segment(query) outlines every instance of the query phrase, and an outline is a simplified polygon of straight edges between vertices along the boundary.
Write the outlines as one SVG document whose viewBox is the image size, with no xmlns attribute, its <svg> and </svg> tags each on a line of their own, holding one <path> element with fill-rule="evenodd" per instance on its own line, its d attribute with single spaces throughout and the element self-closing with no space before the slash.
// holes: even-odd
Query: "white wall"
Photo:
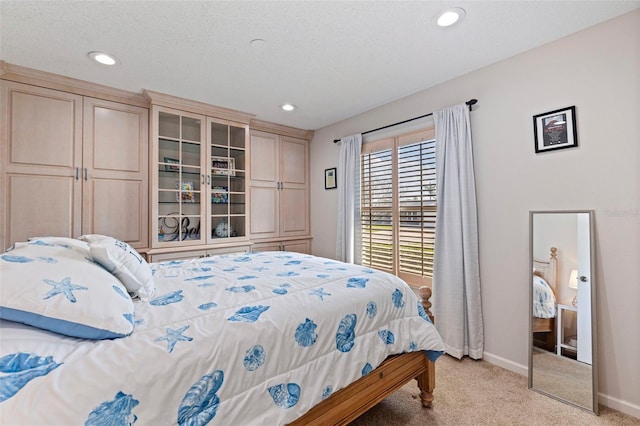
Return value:
<svg viewBox="0 0 640 426">
<path fill-rule="evenodd" d="M 317 131 L 311 146 L 313 252 L 317 255 L 335 257 L 336 190 L 324 191 L 323 169 L 337 166 L 339 149 L 333 139 L 420 115 L 473 98 L 480 100 L 471 114 L 478 196 L 481 272 L 486 359 L 522 372 L 526 371 L 527 359 L 528 298 L 530 269 L 528 257 L 528 210 L 591 209 L 596 211 L 596 263 L 600 402 L 640 418 L 640 308 L 640 113 L 640 10 L 631 13 L 498 63 Z M 534 154 L 532 116 L 571 105 L 576 105 L 579 148 Z"/>
</svg>

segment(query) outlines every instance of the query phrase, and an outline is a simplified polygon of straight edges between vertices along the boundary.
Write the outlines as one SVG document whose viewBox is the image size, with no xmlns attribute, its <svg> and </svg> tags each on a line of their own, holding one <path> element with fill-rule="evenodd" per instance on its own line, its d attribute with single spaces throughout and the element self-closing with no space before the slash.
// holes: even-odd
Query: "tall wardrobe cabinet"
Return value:
<svg viewBox="0 0 640 426">
<path fill-rule="evenodd" d="M 77 237 L 83 234 L 94 233 L 106 234 L 125 241 L 137 248 L 146 248 L 148 239 L 148 109 L 58 90 L 3 80 L 0 82 L 1 96 L 1 121 L 0 148 L 1 158 L 0 187 L 2 191 L 0 210 L 0 248 L 4 251 L 14 243 L 36 236 L 56 236 Z"/>
<path fill-rule="evenodd" d="M 296 129 L 279 126 L 269 130 L 280 131 L 281 134 L 256 130 L 267 124 L 254 122 L 251 131 L 250 147 L 253 159 L 251 163 L 249 195 L 252 211 L 250 225 L 250 234 L 256 251 L 286 250 L 310 253 L 311 246 L 309 208 L 309 140 L 310 136 Z"/>
</svg>

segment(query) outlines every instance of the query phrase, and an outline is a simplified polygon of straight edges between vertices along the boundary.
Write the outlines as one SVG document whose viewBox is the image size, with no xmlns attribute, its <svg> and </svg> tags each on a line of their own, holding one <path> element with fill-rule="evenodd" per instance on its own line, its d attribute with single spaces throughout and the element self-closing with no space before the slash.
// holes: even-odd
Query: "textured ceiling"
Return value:
<svg viewBox="0 0 640 426">
<path fill-rule="evenodd" d="M 136 92 L 148 89 L 255 114 L 260 119 L 307 129 L 317 129 L 570 34 L 640 7 L 640 1 L 325 1 L 16 1 L 0 0 L 0 58 L 7 62 Z M 432 21 L 437 12 L 451 6 L 463 7 L 466 11 L 465 20 L 450 28 L 439 28 Z M 100 49 L 114 55 L 121 61 L 116 67 L 105 67 L 89 61 L 87 52 Z M 282 112 L 278 106 L 287 102 L 298 105 L 293 113 Z M 267 43 L 252 48 L 249 41 L 263 38 Z"/>
</svg>

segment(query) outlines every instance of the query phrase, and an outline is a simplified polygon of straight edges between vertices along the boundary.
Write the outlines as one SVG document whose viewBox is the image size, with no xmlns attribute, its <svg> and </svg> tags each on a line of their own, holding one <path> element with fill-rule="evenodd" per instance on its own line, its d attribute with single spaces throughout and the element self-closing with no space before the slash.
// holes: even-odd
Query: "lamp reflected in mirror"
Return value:
<svg viewBox="0 0 640 426">
<path fill-rule="evenodd" d="M 575 308 L 577 305 L 577 299 L 578 279 L 578 273 L 577 269 L 573 269 L 571 272 L 569 281 L 568 286 L 572 289 L 576 290 L 576 294 L 572 300 L 572 304 Z"/>
</svg>

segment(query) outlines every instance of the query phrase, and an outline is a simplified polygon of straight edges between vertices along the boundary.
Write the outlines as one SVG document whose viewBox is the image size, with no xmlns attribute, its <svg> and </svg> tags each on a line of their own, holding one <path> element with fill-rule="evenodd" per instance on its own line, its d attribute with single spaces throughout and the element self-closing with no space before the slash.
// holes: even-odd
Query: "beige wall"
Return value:
<svg viewBox="0 0 640 426">
<path fill-rule="evenodd" d="M 323 169 L 337 166 L 339 150 L 333 139 L 416 116 L 473 98 L 480 100 L 471 114 L 478 196 L 481 271 L 486 360 L 525 373 L 527 364 L 528 293 L 530 289 L 528 251 L 528 210 L 593 209 L 596 213 L 596 263 L 600 402 L 640 418 L 640 415 L 640 238 L 640 10 L 631 13 L 514 57 L 317 131 L 311 146 L 313 252 L 317 255 L 333 257 L 335 253 L 336 190 L 324 191 Z M 572 105 L 576 106 L 579 148 L 534 154 L 532 115 Z"/>
</svg>

